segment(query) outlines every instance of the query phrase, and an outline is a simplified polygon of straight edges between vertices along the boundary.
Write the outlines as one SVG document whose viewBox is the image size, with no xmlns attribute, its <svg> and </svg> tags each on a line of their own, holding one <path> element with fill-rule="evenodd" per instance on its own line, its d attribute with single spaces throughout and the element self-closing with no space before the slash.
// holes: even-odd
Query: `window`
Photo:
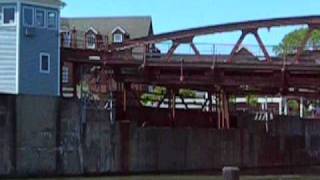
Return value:
<svg viewBox="0 0 320 180">
<path fill-rule="evenodd" d="M 122 43 L 123 41 L 123 34 L 117 33 L 113 35 L 113 42 L 116 43 Z"/>
<path fill-rule="evenodd" d="M 37 9 L 36 11 L 35 20 L 35 25 L 38 27 L 42 27 L 42 29 L 45 25 L 45 11 L 43 10 Z"/>
<path fill-rule="evenodd" d="M 63 47 L 71 47 L 72 45 L 72 32 L 68 31 L 69 32 L 64 32 L 62 33 L 63 43 Z"/>
<path fill-rule="evenodd" d="M 40 71 L 41 73 L 45 73 L 49 74 L 50 72 L 50 55 L 46 53 L 41 53 L 40 56 Z"/>
<path fill-rule="evenodd" d="M 33 26 L 34 22 L 34 9 L 30 7 L 24 7 L 23 10 L 23 22 L 24 26 L 30 27 Z"/>
<path fill-rule="evenodd" d="M 53 11 L 49 11 L 47 14 L 47 22 L 48 28 L 53 29 L 57 29 L 57 13 Z"/>
<path fill-rule="evenodd" d="M 91 49 L 95 49 L 96 47 L 96 35 L 92 33 L 88 33 L 90 34 L 87 34 L 87 48 Z"/>
<path fill-rule="evenodd" d="M 62 73 L 62 82 L 65 83 L 69 83 L 69 68 L 65 66 L 63 66 Z"/>
<path fill-rule="evenodd" d="M 2 11 L 3 13 L 3 21 L 2 21 L 4 25 L 14 25 L 15 23 L 15 7 L 3 7 Z"/>
</svg>

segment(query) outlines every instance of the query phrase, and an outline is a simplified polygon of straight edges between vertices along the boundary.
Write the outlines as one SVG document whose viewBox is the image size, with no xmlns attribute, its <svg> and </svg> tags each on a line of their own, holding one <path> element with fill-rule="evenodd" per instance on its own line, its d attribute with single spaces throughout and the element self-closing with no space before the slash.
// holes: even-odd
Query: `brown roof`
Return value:
<svg viewBox="0 0 320 180">
<path fill-rule="evenodd" d="M 93 28 L 101 34 L 103 35 L 107 35 L 110 37 L 112 32 L 115 28 L 119 27 L 126 31 L 130 35 L 130 39 L 144 37 L 148 36 L 153 34 L 152 21 L 151 17 L 147 16 L 143 16 L 139 17 L 105 17 L 71 18 L 62 18 L 61 23 L 61 30 L 70 30 L 74 28 L 78 31 L 87 32 L 91 28 Z"/>
</svg>

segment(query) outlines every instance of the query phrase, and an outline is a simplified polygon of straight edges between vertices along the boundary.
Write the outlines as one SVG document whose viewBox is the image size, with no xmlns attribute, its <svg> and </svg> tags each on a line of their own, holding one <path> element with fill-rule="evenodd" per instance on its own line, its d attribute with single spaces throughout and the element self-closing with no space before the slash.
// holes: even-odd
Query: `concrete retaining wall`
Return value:
<svg viewBox="0 0 320 180">
<path fill-rule="evenodd" d="M 82 101 L 74 100 L 61 100 L 51 97 L 15 96 L 0 96 L 0 176 L 7 175 L 19 175 L 23 176 L 36 175 L 71 175 L 121 173 L 121 166 L 120 127 L 110 119 L 110 112 L 93 104 L 84 106 Z M 141 128 L 132 123 L 130 133 L 129 168 L 130 172 L 159 172 L 190 171 L 219 169 L 224 166 L 257 167 L 311 165 L 320 164 L 320 121 L 312 120 L 302 120 L 285 117 L 277 117 L 275 121 L 268 123 L 269 131 L 265 132 L 266 123 L 257 121 L 250 121 L 251 116 L 239 116 L 238 129 L 221 131 L 221 130 L 202 128 Z"/>
<path fill-rule="evenodd" d="M 15 147 L 13 131 L 14 131 L 14 122 L 11 120 L 15 118 L 14 117 L 15 112 L 14 111 L 14 105 L 15 97 L 13 96 L 6 96 L 0 95 L 0 175 L 8 175 L 12 172 L 13 172 L 15 168 L 14 151 Z"/>
<path fill-rule="evenodd" d="M 83 106 L 81 102 L 77 100 L 63 100 L 61 103 L 61 154 L 60 152 L 61 160 L 60 173 L 70 175 L 91 174 L 95 174 L 115 172 L 119 171 L 119 146 L 117 127 L 115 124 L 111 124 L 110 117 L 110 112 L 94 105 L 87 106 Z"/>
<path fill-rule="evenodd" d="M 185 171 L 220 169 L 225 166 L 238 166 L 244 168 L 271 167 L 284 166 L 316 165 L 320 163 L 320 132 L 316 129 L 320 129 L 320 121 L 302 120 L 289 120 L 283 119 L 269 124 L 269 133 L 266 132 L 264 122 L 253 122 L 257 129 L 236 129 L 223 131 L 210 129 L 196 129 L 186 128 L 182 129 L 176 128 L 132 128 L 131 151 L 131 158 L 130 163 L 131 171 L 136 172 Z M 247 121 L 248 125 L 252 123 Z"/>
<path fill-rule="evenodd" d="M 55 174 L 56 166 L 56 123 L 58 116 L 58 99 L 55 97 L 33 96 L 17 96 L 16 99 L 16 174 L 46 175 L 51 174 Z"/>
</svg>

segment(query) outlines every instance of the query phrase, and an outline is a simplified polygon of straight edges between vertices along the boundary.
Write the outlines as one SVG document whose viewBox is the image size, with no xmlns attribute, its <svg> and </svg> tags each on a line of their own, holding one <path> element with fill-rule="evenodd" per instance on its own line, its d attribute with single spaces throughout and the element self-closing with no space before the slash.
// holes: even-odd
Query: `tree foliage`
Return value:
<svg viewBox="0 0 320 180">
<path fill-rule="evenodd" d="M 154 88 L 152 94 L 151 93 L 149 94 L 147 93 L 142 95 L 141 100 L 141 102 L 145 105 L 154 104 L 152 103 L 158 102 L 162 99 L 163 99 L 166 94 L 167 91 L 165 87 L 160 87 L 158 86 Z M 180 89 L 179 92 L 179 96 L 185 98 L 195 98 L 196 96 L 196 95 L 195 91 L 187 89 Z"/>
<path fill-rule="evenodd" d="M 247 103 L 249 106 L 254 108 L 259 107 L 258 97 L 254 95 L 248 95 L 246 98 Z"/>
<path fill-rule="evenodd" d="M 289 33 L 283 38 L 280 44 L 275 47 L 274 47 L 273 51 L 274 49 L 275 54 L 280 55 L 290 54 L 294 54 L 296 52 L 297 48 L 301 46 L 302 42 L 306 36 L 308 31 L 308 29 L 306 28 L 300 28 Z M 318 30 L 317 30 L 313 32 L 311 37 L 307 43 L 307 45 L 305 46 L 311 47 L 315 49 L 316 48 L 317 49 L 320 45 L 320 31 Z"/>
<path fill-rule="evenodd" d="M 165 96 L 166 92 L 166 88 L 162 87 L 155 87 L 153 90 L 153 94 L 147 94 L 147 93 L 142 95 L 141 100 L 141 102 L 145 105 L 154 104 L 152 103 L 160 101 Z"/>
</svg>

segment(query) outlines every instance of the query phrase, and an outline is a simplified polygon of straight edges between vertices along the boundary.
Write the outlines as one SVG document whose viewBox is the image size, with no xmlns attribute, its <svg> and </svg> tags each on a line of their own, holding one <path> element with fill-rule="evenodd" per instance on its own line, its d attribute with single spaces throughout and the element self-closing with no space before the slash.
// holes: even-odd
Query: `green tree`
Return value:
<svg viewBox="0 0 320 180">
<path fill-rule="evenodd" d="M 143 94 L 141 98 L 141 102 L 145 105 L 152 104 L 161 100 L 165 96 L 166 92 L 167 91 L 165 87 L 160 87 L 158 86 L 154 88 L 152 93 L 147 93 Z M 180 89 L 179 92 L 179 96 L 183 97 L 184 98 L 195 98 L 196 96 L 196 95 L 195 91 L 187 89 Z"/>
<path fill-rule="evenodd" d="M 166 92 L 166 88 L 157 86 L 153 89 L 153 93 L 151 94 L 146 93 L 142 95 L 141 100 L 141 101 L 144 105 L 153 104 L 154 102 L 158 102 L 159 101 L 165 96 Z"/>
<path fill-rule="evenodd" d="M 255 108 L 259 107 L 258 97 L 254 95 L 248 95 L 246 98 L 247 104 L 251 107 Z"/>
<path fill-rule="evenodd" d="M 281 43 L 274 47 L 273 50 L 277 55 L 292 54 L 294 54 L 296 51 L 298 47 L 300 47 L 303 40 L 306 36 L 308 30 L 306 29 L 308 28 L 300 28 L 289 33 L 282 39 Z M 308 42 L 307 41 L 307 46 L 315 48 L 319 47 L 320 43 L 320 30 L 315 30 L 317 31 L 313 31 L 312 35 Z"/>
</svg>

